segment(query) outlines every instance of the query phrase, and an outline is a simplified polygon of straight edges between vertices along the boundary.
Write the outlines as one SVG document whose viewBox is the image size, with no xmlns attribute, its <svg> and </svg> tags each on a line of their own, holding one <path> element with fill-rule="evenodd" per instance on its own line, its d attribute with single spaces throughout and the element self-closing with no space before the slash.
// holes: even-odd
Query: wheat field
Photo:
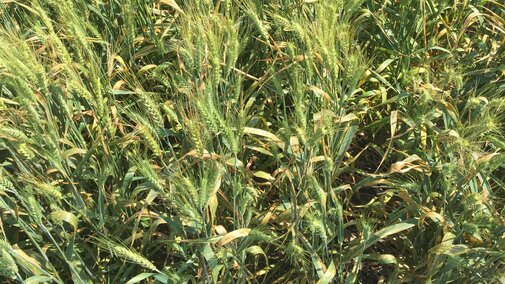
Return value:
<svg viewBox="0 0 505 284">
<path fill-rule="evenodd" d="M 505 283 L 505 3 L 495 0 L 39 0 L 0 0 L 0 283 L 262 283 Z"/>
</svg>

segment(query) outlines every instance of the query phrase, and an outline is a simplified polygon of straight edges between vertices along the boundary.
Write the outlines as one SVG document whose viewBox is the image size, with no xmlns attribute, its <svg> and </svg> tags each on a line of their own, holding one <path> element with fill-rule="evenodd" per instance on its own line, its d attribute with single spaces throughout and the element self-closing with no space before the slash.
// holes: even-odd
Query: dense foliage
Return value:
<svg viewBox="0 0 505 284">
<path fill-rule="evenodd" d="M 505 6 L 500 1 L 482 0 L 304 0 L 0 0 L 0 266 L 1 282 L 52 283 L 396 283 L 499 283 L 505 279 Z"/>
</svg>

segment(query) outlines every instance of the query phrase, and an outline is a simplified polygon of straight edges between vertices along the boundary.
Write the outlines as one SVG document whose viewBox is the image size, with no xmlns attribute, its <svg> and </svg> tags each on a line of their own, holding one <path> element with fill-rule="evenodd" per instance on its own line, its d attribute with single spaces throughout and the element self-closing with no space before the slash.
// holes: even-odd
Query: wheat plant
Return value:
<svg viewBox="0 0 505 284">
<path fill-rule="evenodd" d="M 491 0 L 400 0 L 19 0 L 0 0 L 0 283 L 504 283 L 505 274 L 505 4 Z"/>
</svg>

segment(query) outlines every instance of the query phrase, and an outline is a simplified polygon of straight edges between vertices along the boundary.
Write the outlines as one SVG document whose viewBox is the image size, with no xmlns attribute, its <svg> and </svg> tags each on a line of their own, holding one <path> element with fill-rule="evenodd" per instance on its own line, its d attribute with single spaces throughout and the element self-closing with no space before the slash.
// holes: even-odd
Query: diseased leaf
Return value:
<svg viewBox="0 0 505 284">
<path fill-rule="evenodd" d="M 317 282 L 316 284 L 327 284 L 331 283 L 336 274 L 336 268 L 333 262 L 332 261 L 330 265 L 323 275 Z"/>
<path fill-rule="evenodd" d="M 175 0 L 160 0 L 160 2 L 169 6 L 170 6 L 182 14 L 184 14 L 183 10 L 182 10 L 176 2 Z"/>
<path fill-rule="evenodd" d="M 256 171 L 255 173 L 254 171 L 254 176 L 256 177 L 270 181 L 275 181 L 275 178 L 269 174 L 265 172 L 261 171 Z"/>
<path fill-rule="evenodd" d="M 236 239 L 239 238 L 247 236 L 250 233 L 251 229 L 247 228 L 241 228 L 243 229 L 238 229 L 226 234 L 218 241 L 218 245 L 223 246 Z"/>
<path fill-rule="evenodd" d="M 66 211 L 62 211 L 61 210 L 57 211 L 54 211 L 49 214 L 49 218 L 54 220 L 56 221 L 65 222 L 71 225 L 74 229 L 74 231 L 76 231 L 78 227 L 78 218 L 72 213 Z"/>
</svg>

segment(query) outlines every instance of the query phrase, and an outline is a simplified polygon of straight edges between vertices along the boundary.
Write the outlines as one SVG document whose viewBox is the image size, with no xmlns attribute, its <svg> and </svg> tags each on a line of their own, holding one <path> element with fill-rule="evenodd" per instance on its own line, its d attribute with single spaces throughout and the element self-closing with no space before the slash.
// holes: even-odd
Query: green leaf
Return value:
<svg viewBox="0 0 505 284">
<path fill-rule="evenodd" d="M 381 264 L 387 264 L 385 265 L 392 264 L 397 264 L 397 261 L 395 256 L 390 254 L 371 254 L 369 255 L 364 255 L 363 258 L 365 259 L 369 259 L 374 260 L 380 263 Z"/>
<path fill-rule="evenodd" d="M 141 273 L 136 276 L 132 278 L 128 281 L 127 280 L 126 284 L 133 284 L 141 282 L 141 281 L 146 279 L 155 275 L 157 273 Z"/>
<path fill-rule="evenodd" d="M 395 224 L 384 228 L 372 234 L 372 235 L 367 241 L 365 245 L 365 247 L 369 247 L 378 241 L 385 238 L 389 236 L 406 230 L 415 226 L 415 221 L 410 221 L 412 222 L 404 222 Z"/>
<path fill-rule="evenodd" d="M 51 277 L 45 276 L 33 276 L 26 279 L 25 279 L 23 283 L 28 284 L 49 283 L 51 283 L 53 279 Z"/>
</svg>

